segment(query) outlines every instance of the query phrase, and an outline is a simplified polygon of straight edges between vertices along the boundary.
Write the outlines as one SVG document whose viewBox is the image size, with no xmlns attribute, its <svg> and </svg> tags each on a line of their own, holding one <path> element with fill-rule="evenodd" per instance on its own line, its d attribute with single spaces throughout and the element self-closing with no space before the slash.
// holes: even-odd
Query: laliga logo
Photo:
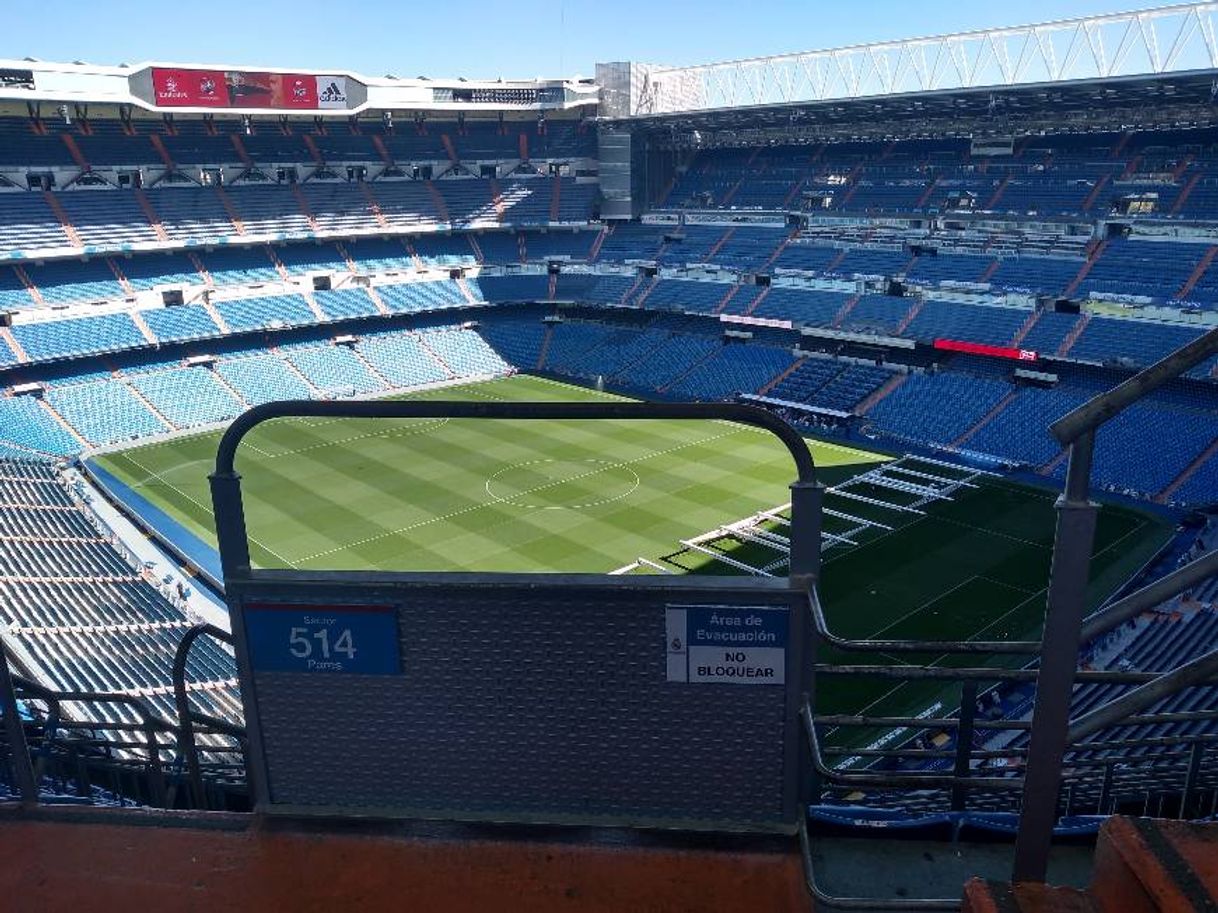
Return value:
<svg viewBox="0 0 1218 913">
<path fill-rule="evenodd" d="M 293 90 L 293 94 L 295 98 L 302 99 L 306 97 L 307 91 L 302 79 L 298 79 L 294 81 Z"/>
<path fill-rule="evenodd" d="M 202 95 L 213 95 L 215 91 L 215 83 L 213 79 L 209 77 L 205 77 L 200 80 L 199 88 Z"/>
</svg>

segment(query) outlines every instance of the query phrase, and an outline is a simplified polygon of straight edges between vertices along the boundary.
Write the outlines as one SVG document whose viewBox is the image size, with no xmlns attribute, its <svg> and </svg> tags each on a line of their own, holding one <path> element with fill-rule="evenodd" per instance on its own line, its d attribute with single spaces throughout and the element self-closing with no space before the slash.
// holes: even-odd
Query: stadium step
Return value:
<svg viewBox="0 0 1218 913">
<path fill-rule="evenodd" d="M 14 263 L 13 268 L 16 275 L 35 302 L 39 305 L 45 305 L 46 302 L 42 294 L 30 277 L 22 265 Z"/>
<path fill-rule="evenodd" d="M 723 313 L 733 299 L 743 286 L 739 283 L 735 283 L 730 285 L 711 313 L 715 315 Z"/>
<path fill-rule="evenodd" d="M 833 273 L 846 258 L 849 252 L 849 248 L 841 248 L 831 261 L 825 266 L 825 273 Z"/>
<path fill-rule="evenodd" d="M 358 361 L 362 363 L 372 376 L 381 384 L 383 389 L 393 389 L 399 386 L 383 375 L 379 370 L 372 362 L 367 359 L 357 346 L 348 346 L 347 348 L 352 352 Z"/>
<path fill-rule="evenodd" d="M 522 265 L 527 264 L 528 260 L 527 240 L 525 232 L 521 231 L 516 234 L 517 240 L 517 244 L 519 255 L 519 261 Z"/>
<path fill-rule="evenodd" d="M 421 349 L 428 355 L 451 377 L 455 377 L 459 375 L 429 344 L 425 333 L 414 334 L 418 341 Z"/>
<path fill-rule="evenodd" d="M 543 370 L 548 354 L 548 350 L 550 346 L 554 331 L 554 324 L 547 324 L 544 331 L 536 362 L 534 366 L 537 370 Z"/>
<path fill-rule="evenodd" d="M 359 272 L 358 266 L 350 255 L 347 249 L 342 242 L 335 241 L 334 244 L 335 249 L 338 251 L 350 273 L 355 274 Z"/>
<path fill-rule="evenodd" d="M 634 307 L 643 307 L 645 301 L 649 295 L 653 292 L 660 282 L 658 275 L 651 280 L 651 281 L 643 291 L 639 295 L 633 303 Z"/>
<path fill-rule="evenodd" d="M 1215 438 L 1207 448 L 1195 457 L 1185 469 L 1155 497 L 1155 502 L 1161 504 L 1167 503 L 1175 492 L 1185 484 L 1203 466 L 1218 454 L 1218 438 Z"/>
<path fill-rule="evenodd" d="M 319 166 L 324 166 L 326 163 L 325 159 L 312 135 L 308 133 L 301 134 L 304 144 L 308 150 L 313 162 Z"/>
<path fill-rule="evenodd" d="M 300 289 L 299 293 L 306 303 L 309 309 L 319 323 L 325 323 L 328 319 L 317 303 L 316 299 L 312 292 L 304 289 Z"/>
<path fill-rule="evenodd" d="M 380 135 L 372 134 L 372 143 L 383 163 L 387 166 L 393 167 L 395 162 L 383 139 Z"/>
<path fill-rule="evenodd" d="M 364 288 L 369 297 L 373 302 L 378 312 L 383 315 L 387 315 L 391 312 L 374 286 L 370 285 L 364 287 Z"/>
<path fill-rule="evenodd" d="M 1082 212 L 1090 212 L 1096 203 L 1100 195 L 1111 180 L 1111 175 L 1105 172 L 1095 184 L 1090 192 L 1083 202 L 1082 207 Z"/>
<path fill-rule="evenodd" d="M 908 380 L 908 374 L 895 374 L 861 402 L 855 406 L 853 412 L 857 415 L 865 415 L 880 402 Z"/>
<path fill-rule="evenodd" d="M 1002 179 L 989 199 L 986 203 L 984 208 L 987 210 L 994 210 L 998 205 L 1011 181 L 1010 175 L 1006 175 Z"/>
<path fill-rule="evenodd" d="M 176 169 L 176 164 L 172 156 L 165 145 L 159 133 L 153 132 L 149 134 L 149 140 L 160 159 L 167 169 L 172 170 Z"/>
<path fill-rule="evenodd" d="M 834 328 L 840 328 L 849 314 L 861 299 L 862 296 L 856 294 L 850 297 L 839 309 L 830 325 Z"/>
<path fill-rule="evenodd" d="M 211 374 L 214 380 L 232 396 L 242 407 L 246 409 L 250 408 L 252 404 L 242 395 L 240 391 L 229 382 L 220 371 L 214 369 L 215 365 L 213 363 Z"/>
<path fill-rule="evenodd" d="M 970 440 L 982 429 L 993 421 L 999 415 L 1017 398 L 1019 391 L 1013 388 L 1004 396 L 984 415 L 970 428 L 950 443 L 949 450 L 957 450 Z"/>
<path fill-rule="evenodd" d="M 135 198 L 146 218 L 153 229 L 159 241 L 164 242 L 169 242 L 170 238 L 164 226 L 161 218 L 154 208 L 145 191 L 141 188 L 135 188 L 133 192 Z"/>
<path fill-rule="evenodd" d="M 489 187 L 492 206 L 495 212 L 497 222 L 502 224 L 504 220 L 505 210 L 503 198 L 498 179 L 492 178 L 489 181 Z"/>
<path fill-rule="evenodd" d="M 1171 215 L 1179 214 L 1183 209 L 1186 202 L 1199 182 L 1201 181 L 1203 174 L 1202 170 L 1198 170 L 1193 172 L 1176 198 L 1171 209 Z"/>
<path fill-rule="evenodd" d="M 588 256 L 588 263 L 594 263 L 598 259 L 601 249 L 606 238 L 612 232 L 612 226 L 606 226 L 599 231 L 591 246 Z"/>
<path fill-rule="evenodd" d="M 187 250 L 186 255 L 200 275 L 203 278 L 204 284 L 210 288 L 214 288 L 215 284 L 210 272 L 203 263 L 196 253 Z"/>
<path fill-rule="evenodd" d="M 10 328 L 6 326 L 0 326 L 0 339 L 3 339 L 16 356 L 19 363 L 26 363 L 31 360 L 28 355 L 17 341 L 12 333 Z"/>
<path fill-rule="evenodd" d="M 925 298 L 917 298 L 911 306 L 898 324 L 893 335 L 897 336 L 901 336 L 922 310 L 925 304 Z"/>
<path fill-rule="evenodd" d="M 1191 153 L 1183 156 L 1172 172 L 1172 177 L 1173 181 L 1179 181 L 1192 163 L 1194 162 L 1195 156 Z"/>
<path fill-rule="evenodd" d="M 60 134 L 62 140 L 74 162 L 85 172 L 91 171 L 91 166 L 77 143 L 72 135 L 66 132 Z"/>
<path fill-rule="evenodd" d="M 1068 451 L 1064 449 L 1058 452 L 1054 457 L 1042 465 L 1036 470 L 1038 475 L 1046 477 L 1051 476 L 1068 457 Z"/>
<path fill-rule="evenodd" d="M 368 205 L 369 210 L 379 227 L 385 229 L 390 227 L 388 221 L 384 215 L 380 205 L 368 183 L 364 181 L 359 181 L 357 183 L 364 198 Z"/>
<path fill-rule="evenodd" d="M 1104 913 L 1090 893 L 1075 888 L 1061 887 L 1032 883 L 1015 885 L 980 879 L 972 879 L 966 884 L 961 913 Z"/>
<path fill-rule="evenodd" d="M 558 222 L 560 213 L 561 201 L 562 181 L 561 176 L 555 173 L 552 183 L 552 189 L 549 210 L 549 222 Z"/>
<path fill-rule="evenodd" d="M 443 223 L 450 223 L 451 221 L 445 201 L 432 180 L 429 179 L 425 181 L 426 187 L 440 220 Z"/>
<path fill-rule="evenodd" d="M 1103 823 L 1096 849 L 1095 868 L 1090 890 L 1103 909 L 1128 913 L 1167 913 L 1171 911 L 1214 911 L 1218 905 L 1218 827 L 1174 821 L 1114 817 Z"/>
<path fill-rule="evenodd" d="M 160 341 L 153 332 L 138 309 L 132 309 L 128 313 L 136 327 L 147 342 L 153 345 L 159 345 Z"/>
<path fill-rule="evenodd" d="M 521 162 L 528 163 L 530 159 L 529 144 L 527 134 L 522 129 L 518 135 L 518 151 Z"/>
<path fill-rule="evenodd" d="M 1081 266 L 1079 271 L 1063 291 L 1063 297 L 1071 297 L 1081 285 L 1104 253 L 1108 245 L 1108 240 L 1104 239 L 1093 247 L 1088 257 Z"/>
<path fill-rule="evenodd" d="M 126 296 L 134 296 L 134 290 L 129 281 L 120 268 L 115 259 L 111 257 L 106 257 L 105 261 Z"/>
<path fill-rule="evenodd" d="M 753 300 L 744 312 L 744 316 L 751 316 L 768 296 L 773 286 L 765 286 L 759 294 L 755 296 Z"/>
<path fill-rule="evenodd" d="M 791 231 L 777 246 L 766 261 L 762 268 L 762 273 L 768 273 L 773 265 L 792 242 L 799 234 L 799 229 L 797 228 Z"/>
<path fill-rule="evenodd" d="M 1113 147 L 1110 153 L 1110 157 L 1115 159 L 1120 157 L 1125 148 L 1133 136 L 1132 131 L 1125 130 L 1121 133 Z"/>
<path fill-rule="evenodd" d="M 441 141 L 451 164 L 458 165 L 460 161 L 459 157 L 451 138 L 447 133 L 441 134 Z"/>
<path fill-rule="evenodd" d="M 262 248 L 273 265 L 281 279 L 288 284 L 291 280 L 291 276 L 285 265 L 279 257 L 275 249 L 270 245 L 264 245 Z"/>
<path fill-rule="evenodd" d="M 201 300 L 202 305 L 211 319 L 224 334 L 229 334 L 231 330 L 222 315 L 209 298 L 203 297 Z"/>
<path fill-rule="evenodd" d="M 481 264 L 485 262 L 485 257 L 481 248 L 473 234 L 467 233 L 465 236 L 474 255 L 477 263 Z"/>
<path fill-rule="evenodd" d="M 464 277 L 456 279 L 456 283 L 467 302 L 472 305 L 480 303 L 478 299 L 473 295 Z"/>
<path fill-rule="evenodd" d="M 1142 154 L 1137 154 L 1130 159 L 1125 169 L 1122 174 L 1119 180 L 1128 181 L 1135 175 L 1143 160 Z"/>
<path fill-rule="evenodd" d="M 633 283 L 623 294 L 619 301 L 619 304 L 626 306 L 631 304 L 631 299 L 634 294 L 642 283 L 644 278 L 641 272 L 636 277 Z"/>
<path fill-rule="evenodd" d="M 288 358 L 280 354 L 278 350 L 278 346 L 269 346 L 267 350 L 277 356 L 287 372 L 294 376 L 309 389 L 311 398 L 316 399 L 322 399 L 326 398 L 318 387 Z"/>
<path fill-rule="evenodd" d="M 804 177 L 794 182 L 784 198 L 782 205 L 783 210 L 790 209 L 799 195 L 807 184 L 808 178 Z"/>
<path fill-rule="evenodd" d="M 556 300 L 558 273 L 550 273 L 548 277 L 547 296 L 547 300 L 552 301 Z"/>
<path fill-rule="evenodd" d="M 255 162 L 249 154 L 240 135 L 236 133 L 229 133 L 230 141 L 234 148 L 240 161 L 245 167 L 250 168 L 255 167 Z"/>
<path fill-rule="evenodd" d="M 1002 263 L 1001 258 L 994 258 L 987 266 L 977 281 L 979 283 L 988 283 L 1000 268 Z"/>
<path fill-rule="evenodd" d="M 1083 313 L 1063 340 L 1055 354 L 1061 357 L 1066 356 L 1085 330 L 1091 319 L 1090 313 Z"/>
<path fill-rule="evenodd" d="M 713 259 L 734 234 L 736 230 L 735 227 L 729 227 L 716 241 L 708 251 L 706 255 L 706 261 L 714 263 Z"/>
<path fill-rule="evenodd" d="M 757 395 L 766 396 L 775 389 L 782 383 L 804 366 L 806 358 L 797 358 L 789 366 L 776 376 L 766 383 L 757 391 Z"/>
<path fill-rule="evenodd" d="M 918 200 L 915 208 L 920 211 L 928 205 L 933 194 L 938 187 L 941 181 L 940 177 L 936 176 L 928 185 Z"/>
<path fill-rule="evenodd" d="M 577 839 L 549 831 L 531 839 L 496 832 L 480 837 L 456 831 L 418 838 L 359 820 L 310 824 L 289 820 L 271 827 L 255 816 L 217 812 L 195 815 L 131 809 L 68 809 L 54 817 L 11 808 L 0 819 L 0 851 L 7 862 L 0 873 L 0 890 L 23 910 L 172 910 L 181 913 L 264 913 L 268 910 L 359 910 L 363 913 L 382 913 L 411 909 L 441 913 L 512 910 L 534 913 L 605 913 L 623 911 L 725 913 L 793 913 L 810 910 L 799 850 L 784 843 L 720 848 L 705 840 L 687 847 L 660 842 Z"/>
<path fill-rule="evenodd" d="M 407 238 L 400 239 L 402 244 L 412 259 L 416 270 L 421 271 L 425 270 L 425 265 L 416 250 Z"/>
<path fill-rule="evenodd" d="M 83 242 L 65 210 L 64 210 L 57 197 L 52 191 L 43 191 L 43 198 L 59 222 L 70 244 L 76 247 L 84 247 Z"/>
<path fill-rule="evenodd" d="M 291 183 L 291 191 L 301 213 L 305 216 L 310 228 L 313 232 L 317 231 L 319 226 L 314 214 L 299 184 Z"/>
<path fill-rule="evenodd" d="M 721 349 L 716 347 L 711 349 L 696 359 L 682 371 L 662 386 L 657 388 L 657 392 L 664 393 L 676 386 L 687 377 L 704 365 L 705 363 L 718 355 Z"/>
<path fill-rule="evenodd" d="M 1175 293 L 1175 298 L 1179 300 L 1185 300 L 1208 270 L 1218 254 L 1218 246 L 1210 246 L 1199 260 L 1189 277 L 1181 288 Z"/>
<path fill-rule="evenodd" d="M 1029 316 L 1017 331 L 1011 341 L 1010 346 L 1013 348 L 1019 348 L 1023 341 L 1039 321 L 1042 311 L 1035 308 Z"/>
<path fill-rule="evenodd" d="M 166 430 L 173 431 L 178 429 L 134 384 L 126 383 L 122 385 L 160 422 L 164 425 Z"/>
<path fill-rule="evenodd" d="M 245 230 L 242 217 L 239 211 L 227 193 L 221 185 L 217 184 L 214 187 L 223 207 L 229 218 L 237 235 L 245 235 Z"/>
</svg>

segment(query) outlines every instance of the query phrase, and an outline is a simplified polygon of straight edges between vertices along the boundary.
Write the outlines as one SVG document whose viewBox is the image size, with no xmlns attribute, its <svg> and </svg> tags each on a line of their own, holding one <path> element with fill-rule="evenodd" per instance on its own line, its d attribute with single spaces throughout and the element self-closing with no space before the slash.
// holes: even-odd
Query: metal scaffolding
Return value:
<svg viewBox="0 0 1218 913">
<path fill-rule="evenodd" d="M 1213 24 L 1218 2 L 1200 2 L 1022 26 L 988 29 L 933 37 L 884 42 L 826 50 L 674 68 L 635 65 L 638 90 L 631 93 L 629 115 L 638 116 L 764 105 L 777 105 L 886 96 L 907 93 L 1007 87 L 1218 69 L 1218 42 Z"/>
</svg>

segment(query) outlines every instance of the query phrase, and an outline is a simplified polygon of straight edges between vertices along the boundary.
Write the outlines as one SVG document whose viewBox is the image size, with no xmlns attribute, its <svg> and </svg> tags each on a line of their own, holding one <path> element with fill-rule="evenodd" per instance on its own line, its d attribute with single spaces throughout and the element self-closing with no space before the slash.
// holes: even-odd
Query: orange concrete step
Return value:
<svg viewBox="0 0 1218 913">
<path fill-rule="evenodd" d="M 297 830 L 284 822 L 256 825 L 248 815 L 131 813 L 59 816 L 57 820 L 25 820 L 14 814 L 0 814 L 0 890 L 7 910 L 78 913 L 83 910 L 170 910 L 180 913 L 359 910 L 449 913 L 519 910 L 535 913 L 618 913 L 624 911 L 723 913 L 809 911 L 798 847 L 771 850 L 675 849 L 629 843 L 601 845 L 559 839 L 531 840 L 477 836 L 426 838 L 401 836 L 388 826 L 326 828 L 322 822 Z"/>
<path fill-rule="evenodd" d="M 961 913 L 1105 913 L 1088 893 L 1079 889 L 1038 884 L 1021 884 L 1015 885 L 976 878 L 966 883 Z"/>
<path fill-rule="evenodd" d="M 1218 909 L 1218 826 L 1138 818 L 1111 818 L 1101 827 L 1091 891 L 1105 913 L 1174 913 L 1178 911 L 1213 911 Z"/>
</svg>

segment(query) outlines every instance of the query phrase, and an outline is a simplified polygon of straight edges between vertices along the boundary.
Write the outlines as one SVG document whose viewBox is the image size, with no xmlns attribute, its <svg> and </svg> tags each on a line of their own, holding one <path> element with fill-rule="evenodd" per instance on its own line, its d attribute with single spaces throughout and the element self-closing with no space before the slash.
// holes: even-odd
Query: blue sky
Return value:
<svg viewBox="0 0 1218 913">
<path fill-rule="evenodd" d="M 1156 0 L 1025 0 L 1017 4 L 953 0 L 750 0 L 442 0 L 438 3 L 411 3 L 398 0 L 259 0 L 237 5 L 179 0 L 45 0 L 34 12 L 11 19 L 29 24 L 2 30 L 0 56 L 113 63 L 153 60 L 354 70 L 368 74 L 527 78 L 536 76 L 591 75 L 596 61 L 627 60 L 682 64 L 780 53 L 1002 25 L 1011 25 L 1165 4 Z"/>
</svg>

